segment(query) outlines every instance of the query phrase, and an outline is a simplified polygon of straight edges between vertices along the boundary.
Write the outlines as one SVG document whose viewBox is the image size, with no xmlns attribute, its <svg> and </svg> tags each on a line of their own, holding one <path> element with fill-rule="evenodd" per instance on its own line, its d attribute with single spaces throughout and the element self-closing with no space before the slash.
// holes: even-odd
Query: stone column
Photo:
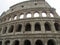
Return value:
<svg viewBox="0 0 60 45">
<path fill-rule="evenodd" d="M 44 21 L 41 21 L 40 26 L 41 24 L 41 30 L 44 34 L 45 32 Z"/>
<path fill-rule="evenodd" d="M 2 45 L 5 45 L 5 40 L 2 40 Z"/>
<path fill-rule="evenodd" d="M 9 21 L 9 18 L 7 16 L 6 21 Z"/>
<path fill-rule="evenodd" d="M 26 17 L 26 13 L 24 13 L 24 20 Z"/>
<path fill-rule="evenodd" d="M 31 30 L 33 34 L 34 31 L 34 22 L 31 22 Z"/>
<path fill-rule="evenodd" d="M 40 15 L 39 13 L 39 17 L 42 17 L 42 11 L 39 11 Z"/>
<path fill-rule="evenodd" d="M 52 17 L 50 15 L 50 11 L 47 11 L 47 17 Z"/>
<path fill-rule="evenodd" d="M 3 29 L 3 25 L 2 28 L 1 33 L 2 35 Z"/>
<path fill-rule="evenodd" d="M 11 40 L 10 43 L 10 45 L 11 45 L 15 44 L 13 42 L 15 41 Z"/>
<path fill-rule="evenodd" d="M 8 35 L 8 33 L 10 26 L 8 23 L 8 27 L 6 32 Z"/>
<path fill-rule="evenodd" d="M 16 30 L 16 24 L 14 24 L 13 34 L 15 34 Z"/>
<path fill-rule="evenodd" d="M 20 19 L 20 14 L 17 14 L 17 19 Z"/>
<path fill-rule="evenodd" d="M 54 25 L 54 24 L 51 20 L 50 25 L 51 23 L 51 28 L 52 32 L 56 32 Z"/>
<path fill-rule="evenodd" d="M 32 10 L 31 15 L 32 13 L 32 18 L 34 18 L 34 12 Z"/>
<path fill-rule="evenodd" d="M 14 20 L 14 16 L 11 16 L 11 20 Z"/>
<path fill-rule="evenodd" d="M 23 21 L 22 26 L 22 31 L 20 32 L 24 33 L 25 31 L 25 23 Z"/>
<path fill-rule="evenodd" d="M 20 45 L 24 45 L 24 40 L 22 39 L 21 38 Z"/>
</svg>

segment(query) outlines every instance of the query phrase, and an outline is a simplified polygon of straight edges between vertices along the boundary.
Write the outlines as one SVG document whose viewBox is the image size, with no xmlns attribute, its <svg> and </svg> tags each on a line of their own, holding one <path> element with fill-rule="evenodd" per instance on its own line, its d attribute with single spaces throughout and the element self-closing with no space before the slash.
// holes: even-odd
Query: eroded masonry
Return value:
<svg viewBox="0 0 60 45">
<path fill-rule="evenodd" d="M 60 18 L 58 14 L 57 14 L 55 9 L 50 6 L 45 0 L 28 0 L 30 1 L 25 1 L 17 4 L 10 7 L 9 10 L 8 9 L 5 13 L 4 11 L 0 17 L 0 45 L 60 45 Z"/>
</svg>

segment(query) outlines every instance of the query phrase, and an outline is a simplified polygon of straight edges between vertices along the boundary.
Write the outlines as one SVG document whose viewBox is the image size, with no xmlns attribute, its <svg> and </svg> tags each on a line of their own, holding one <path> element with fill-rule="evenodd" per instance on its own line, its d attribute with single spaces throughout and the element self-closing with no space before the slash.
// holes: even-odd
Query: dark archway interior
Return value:
<svg viewBox="0 0 60 45">
<path fill-rule="evenodd" d="M 54 23 L 54 24 L 56 31 L 60 31 L 60 25 L 58 23 Z"/>
<path fill-rule="evenodd" d="M 10 41 L 6 41 L 5 44 L 6 45 L 10 45 Z"/>
<path fill-rule="evenodd" d="M 17 27 L 16 31 L 19 32 L 21 31 L 22 27 L 22 25 L 20 23 Z"/>
<path fill-rule="evenodd" d="M 55 45 L 55 42 L 53 40 L 49 40 L 47 45 Z"/>
<path fill-rule="evenodd" d="M 24 45 L 31 45 L 31 42 L 29 40 L 25 40 Z"/>
<path fill-rule="evenodd" d="M 36 23 L 35 26 L 35 31 L 41 31 L 41 27 L 39 23 Z"/>
<path fill-rule="evenodd" d="M 7 30 L 7 27 L 4 27 L 3 32 L 3 34 L 5 34 Z"/>
<path fill-rule="evenodd" d="M 0 45 L 2 45 L 2 41 L 0 41 Z"/>
<path fill-rule="evenodd" d="M 45 30 L 47 31 L 51 31 L 51 27 L 49 23 L 45 23 Z"/>
<path fill-rule="evenodd" d="M 25 29 L 25 31 L 31 31 L 31 26 L 28 22 L 28 24 L 26 24 Z"/>
<path fill-rule="evenodd" d="M 14 26 L 12 24 L 9 29 L 9 33 L 12 33 L 14 28 Z"/>
<path fill-rule="evenodd" d="M 14 44 L 15 45 L 19 45 L 19 41 L 17 39 Z"/>
<path fill-rule="evenodd" d="M 43 45 L 43 44 L 41 40 L 37 40 L 35 44 L 36 45 Z"/>
</svg>

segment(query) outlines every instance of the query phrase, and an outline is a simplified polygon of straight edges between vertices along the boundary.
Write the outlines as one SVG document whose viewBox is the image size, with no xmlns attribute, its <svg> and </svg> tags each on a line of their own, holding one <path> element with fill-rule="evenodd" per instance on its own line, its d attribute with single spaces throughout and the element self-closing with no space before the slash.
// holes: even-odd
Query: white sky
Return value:
<svg viewBox="0 0 60 45">
<path fill-rule="evenodd" d="M 2 13 L 3 12 L 9 9 L 9 7 L 20 2 L 27 1 L 25 0 L 0 0 L 0 16 Z M 54 7 L 56 10 L 56 11 L 60 16 L 60 0 L 45 0 L 52 6 L 50 7 Z"/>
</svg>

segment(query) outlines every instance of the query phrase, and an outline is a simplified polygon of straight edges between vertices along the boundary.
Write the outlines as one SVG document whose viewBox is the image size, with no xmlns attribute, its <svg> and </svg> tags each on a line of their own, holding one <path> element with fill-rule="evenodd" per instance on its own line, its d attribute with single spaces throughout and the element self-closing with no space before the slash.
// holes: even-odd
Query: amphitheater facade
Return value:
<svg viewBox="0 0 60 45">
<path fill-rule="evenodd" d="M 56 12 L 55 8 L 53 8 L 44 0 L 28 0 L 30 1 L 25 1 L 17 4 L 10 7 L 8 11 L 7 9 L 7 11 L 2 13 L 0 17 L 0 45 L 60 45 L 60 18 L 58 14 Z"/>
</svg>

